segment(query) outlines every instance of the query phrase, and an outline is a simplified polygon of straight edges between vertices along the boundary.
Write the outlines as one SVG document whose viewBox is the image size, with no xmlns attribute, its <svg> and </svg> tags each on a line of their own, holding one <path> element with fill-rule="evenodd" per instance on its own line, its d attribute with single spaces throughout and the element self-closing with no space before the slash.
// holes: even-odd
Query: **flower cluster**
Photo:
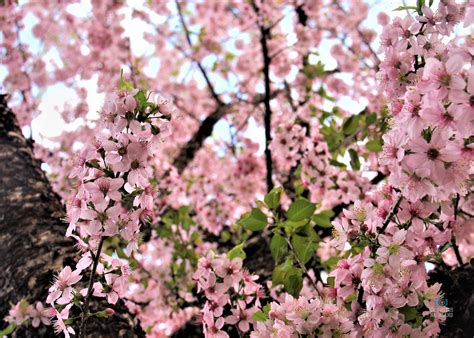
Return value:
<svg viewBox="0 0 474 338">
<path fill-rule="evenodd" d="M 258 276 L 252 275 L 242 267 L 243 260 L 239 257 L 231 259 L 224 256 L 216 256 L 211 252 L 199 260 L 198 267 L 192 278 L 197 281 L 198 291 L 203 292 L 206 298 L 206 302 L 202 311 L 202 319 L 204 327 L 204 331 L 207 337 L 229 337 L 228 333 L 222 329 L 225 324 L 235 325 L 237 330 L 242 333 L 250 331 L 250 325 L 255 323 L 251 316 L 260 308 L 260 299 L 263 295 L 261 285 L 256 282 Z"/>
<path fill-rule="evenodd" d="M 450 231 L 432 231 L 425 219 L 430 219 L 433 224 L 437 223 L 435 209 L 431 203 L 427 202 L 412 203 L 406 200 L 402 201 L 394 192 L 390 195 L 385 188 L 385 193 L 380 195 L 377 207 L 367 204 L 359 203 L 350 211 L 346 211 L 343 220 L 334 222 L 335 232 L 332 244 L 341 250 L 348 241 L 355 247 L 364 247 L 361 253 L 340 261 L 330 275 L 335 278 L 335 290 L 337 298 L 344 302 L 351 302 L 356 296 L 360 306 L 365 305 L 365 312 L 356 316 L 358 324 L 364 335 L 376 335 L 391 331 L 401 335 L 430 336 L 438 334 L 440 322 L 444 319 L 438 312 L 442 310 L 434 304 L 436 298 L 441 299 L 440 284 L 429 286 L 425 262 L 431 259 L 438 251 L 438 244 L 444 244 L 450 237 Z"/>
<path fill-rule="evenodd" d="M 54 308 L 44 307 L 43 302 L 38 302 L 34 305 L 30 305 L 26 300 L 22 300 L 11 308 L 7 317 L 6 316 L 6 321 L 13 325 L 17 326 L 22 325 L 27 321 L 31 320 L 32 327 L 36 328 L 42 323 L 45 325 L 50 325 L 50 320 L 53 316 L 55 312 Z"/>
<path fill-rule="evenodd" d="M 189 260 L 182 258 L 176 259 L 172 241 L 157 236 L 140 245 L 139 250 L 134 256 L 139 267 L 131 273 L 130 277 L 126 304 L 130 312 L 138 318 L 144 331 L 152 336 L 162 337 L 171 335 L 178 330 L 194 316 L 198 314 L 199 310 L 194 304 L 195 299 L 189 290 L 195 285 L 192 279 L 193 267 Z M 180 272 L 175 270 L 174 264 L 180 267 Z M 188 239 L 180 233 L 178 237 Z M 185 240 L 178 242 L 181 244 Z"/>
<path fill-rule="evenodd" d="M 466 12 L 465 25 L 472 19 L 472 3 L 465 11 L 453 1 L 441 1 L 436 12 L 424 5 L 421 15 L 414 18 L 409 16 L 402 20 L 398 19 L 384 29 L 383 36 L 385 59 L 381 66 L 381 88 L 385 89 L 389 99 L 393 118 L 392 129 L 383 137 L 384 143 L 382 155 L 380 161 L 391 173 L 389 181 L 393 186 L 400 189 L 404 197 L 412 202 L 417 202 L 424 198 L 434 203 L 441 203 L 442 209 L 441 219 L 444 223 L 443 229 L 452 229 L 459 241 L 461 252 L 471 252 L 472 239 L 465 235 L 470 225 L 465 221 L 465 228 L 461 227 L 462 221 L 457 215 L 470 211 L 470 178 L 474 156 L 473 140 L 474 130 L 473 124 L 474 104 L 474 70 L 472 66 L 472 37 L 463 37 L 451 38 L 454 26 L 463 19 L 463 13 Z M 457 205 L 448 213 L 446 206 L 449 201 L 457 201 Z M 436 235 L 439 231 L 435 226 L 428 226 L 425 230 Z M 436 244 L 442 244 L 439 239 Z"/>
<path fill-rule="evenodd" d="M 405 336 L 422 337 L 439 335 L 441 323 L 445 320 L 447 307 L 440 305 L 443 294 L 439 283 L 429 284 L 426 263 L 444 264 L 442 254 L 453 250 L 460 264 L 463 260 L 456 243 L 456 237 L 469 251 L 470 239 L 463 240 L 460 234 L 471 228 L 468 219 L 471 209 L 472 199 L 469 194 L 469 179 L 472 171 L 473 105 L 473 91 L 474 75 L 471 65 L 472 56 L 470 39 L 458 39 L 447 42 L 443 36 L 450 36 L 455 24 L 462 20 L 463 9 L 453 1 L 441 1 L 436 13 L 425 5 L 417 18 L 397 19 L 385 28 L 382 39 L 385 58 L 380 67 L 381 87 L 388 95 L 393 119 L 387 132 L 379 162 L 390 172 L 389 183 L 362 201 L 358 201 L 338 219 L 333 222 L 334 228 L 331 245 L 338 250 L 349 250 L 348 255 L 339 260 L 335 268 L 329 275 L 331 279 L 330 287 L 321 290 L 331 301 L 324 302 L 318 297 L 293 299 L 289 294 L 281 304 L 272 301 L 266 320 L 255 323 L 251 337 L 318 335 L 327 336 L 338 334 L 357 336 Z M 327 170 L 324 156 L 327 152 L 324 142 L 307 142 L 313 151 L 302 157 L 303 178 L 318 177 Z M 273 141 L 284 144 L 293 138 L 289 128 L 286 135 Z M 325 310 L 329 318 L 323 321 Z"/>
<path fill-rule="evenodd" d="M 153 209 L 152 185 L 151 181 L 154 156 L 158 145 L 169 132 L 172 109 L 169 101 L 158 95 L 151 96 L 143 91 L 133 90 L 119 92 L 108 100 L 102 111 L 101 116 L 104 129 L 102 135 L 97 137 L 93 146 L 83 149 L 76 159 L 76 165 L 69 176 L 77 179 L 77 192 L 67 210 L 69 224 L 67 235 L 75 238 L 82 253 L 80 259 L 74 269 L 69 266 L 64 267 L 49 290 L 49 294 L 46 301 L 53 306 L 56 332 L 63 332 L 67 336 L 75 333 L 68 318 L 71 307 L 82 303 L 83 321 L 89 316 L 88 309 L 89 300 L 92 296 L 106 299 L 109 304 L 113 304 L 126 295 L 130 270 L 127 259 L 138 247 L 140 225 L 150 221 Z M 104 252 L 107 245 L 106 238 L 117 237 L 123 244 L 115 245 L 116 254 L 110 255 Z M 92 269 L 91 279 L 87 288 L 77 289 L 78 282 L 85 280 L 86 272 L 88 268 Z"/>
<path fill-rule="evenodd" d="M 393 118 L 390 131 L 384 135 L 384 145 L 379 161 L 390 170 L 389 184 L 372 196 L 370 201 L 356 202 L 352 209 L 344 211 L 344 217 L 334 222 L 333 246 L 341 251 L 349 241 L 353 253 L 360 253 L 339 261 L 336 268 L 330 275 L 335 278 L 335 290 L 338 301 L 351 302 L 356 298 L 358 306 L 366 307 L 363 313 L 354 312 L 358 329 L 364 337 L 391 334 L 416 336 L 432 336 L 438 334 L 447 309 L 435 301 L 442 298 L 441 284 L 428 285 L 428 277 L 425 261 L 443 265 L 441 254 L 450 245 L 459 263 L 463 261 L 454 238 L 462 239 L 459 235 L 461 226 L 465 220 L 463 210 L 470 210 L 471 200 L 468 182 L 472 168 L 472 143 L 473 127 L 472 84 L 473 74 L 468 40 L 459 40 L 445 43 L 442 36 L 451 34 L 454 24 L 462 19 L 461 8 L 453 1 L 441 1 L 436 14 L 427 6 L 422 8 L 422 15 L 394 20 L 393 24 L 386 27 L 382 39 L 385 58 L 381 65 L 382 87 L 389 96 Z"/>
<path fill-rule="evenodd" d="M 306 136 L 306 128 L 296 123 L 288 123 L 276 129 L 275 137 L 273 138 L 269 148 L 275 155 L 275 159 L 276 163 L 282 170 L 287 171 L 292 167 L 296 166 L 298 162 L 301 158 L 304 151 L 309 140 Z"/>
<path fill-rule="evenodd" d="M 471 41 L 459 39 L 444 43 L 443 37 L 452 33 L 454 25 L 462 19 L 461 8 L 453 1 L 441 1 L 435 14 L 429 7 L 422 7 L 423 15 L 415 18 L 409 16 L 404 19 L 395 20 L 393 24 L 385 28 L 383 35 L 385 60 L 381 65 L 382 88 L 386 90 L 390 101 L 393 118 L 393 127 L 384 137 L 384 145 L 381 162 L 386 165 L 391 173 L 390 180 L 391 184 L 400 188 L 407 199 L 414 202 L 428 196 L 438 201 L 447 200 L 453 194 L 459 193 L 464 196 L 468 191 L 466 181 L 469 177 L 470 164 L 473 159 L 473 148 L 470 137 L 474 134 L 473 120 L 474 71 L 471 65 Z"/>
<path fill-rule="evenodd" d="M 274 337 L 289 338 L 299 336 L 308 336 L 331 337 L 349 334 L 353 328 L 353 323 L 350 317 L 350 311 L 332 302 L 326 302 L 319 298 L 309 298 L 302 296 L 296 299 L 290 295 L 286 294 L 283 303 L 271 302 L 268 314 L 269 319 L 257 322 L 255 330 L 251 334 L 251 338 L 261 338 Z"/>
<path fill-rule="evenodd" d="M 368 188 L 369 184 L 368 180 L 359 175 L 359 173 L 353 171 L 345 170 L 331 164 L 332 155 L 322 135 L 318 133 L 315 133 L 305 149 L 303 157 L 301 162 L 302 166 L 302 174 L 301 176 L 303 185 L 311 192 L 311 201 L 321 203 L 322 209 L 329 209 L 341 203 L 349 204 L 360 198 L 362 192 Z"/>
</svg>

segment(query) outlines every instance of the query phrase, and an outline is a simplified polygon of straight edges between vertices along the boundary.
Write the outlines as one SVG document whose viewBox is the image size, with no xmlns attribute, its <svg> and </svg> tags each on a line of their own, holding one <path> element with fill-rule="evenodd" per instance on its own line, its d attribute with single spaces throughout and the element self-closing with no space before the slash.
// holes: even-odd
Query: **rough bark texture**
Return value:
<svg viewBox="0 0 474 338">
<path fill-rule="evenodd" d="M 474 337 L 474 259 L 469 263 L 464 265 L 453 270 L 445 267 L 440 267 L 430 273 L 430 281 L 433 283 L 437 282 L 442 283 L 442 290 L 444 293 L 444 299 L 447 300 L 447 307 L 452 308 L 452 317 L 448 317 L 442 328 L 440 337 L 451 337 L 455 338 L 468 337 Z"/>
<path fill-rule="evenodd" d="M 40 167 L 41 163 L 33 157 L 32 144 L 24 138 L 13 114 L 8 108 L 5 95 L 0 95 L 0 258 L 0 328 L 7 326 L 2 320 L 8 313 L 11 306 L 24 298 L 30 302 L 45 301 L 47 294 L 47 290 L 53 279 L 55 272 L 65 265 L 75 266 L 75 256 L 74 241 L 65 237 L 66 224 L 62 220 L 66 213 L 58 195 L 54 193 L 44 173 Z M 102 319 L 98 320 L 90 319 L 88 325 L 88 332 L 96 336 L 109 337 L 125 336 L 132 337 L 140 335 L 141 330 L 137 330 L 131 315 L 126 312 L 123 303 L 115 307 L 117 314 L 106 320 Z M 45 337 L 54 336 L 52 329 L 44 327 L 36 328 L 22 328 L 15 333 L 19 337 Z M 95 301 L 92 308 L 106 306 Z"/>
</svg>

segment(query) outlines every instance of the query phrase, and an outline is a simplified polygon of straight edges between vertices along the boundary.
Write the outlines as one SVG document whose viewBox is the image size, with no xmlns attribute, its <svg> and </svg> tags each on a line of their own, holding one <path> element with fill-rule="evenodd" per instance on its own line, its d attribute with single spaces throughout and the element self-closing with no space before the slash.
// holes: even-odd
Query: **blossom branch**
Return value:
<svg viewBox="0 0 474 338">
<path fill-rule="evenodd" d="M 452 246 L 457 260 L 460 266 L 464 265 L 463 264 L 463 261 L 460 253 L 459 248 L 456 242 L 456 238 L 453 233 L 451 241 Z M 455 198 L 454 201 L 454 222 L 456 222 L 458 213 L 458 209 L 460 197 L 459 193 L 457 193 Z"/>
<path fill-rule="evenodd" d="M 92 297 L 93 286 L 101 252 L 104 242 L 106 238 L 102 237 L 100 240 L 97 251 L 93 256 L 93 265 L 91 271 L 87 292 L 82 309 L 80 326 L 79 329 L 79 333 L 78 338 L 82 338 L 85 336 L 87 320 L 89 315 L 89 306 L 91 295 Z"/>
<path fill-rule="evenodd" d="M 265 142 L 265 151 L 266 177 L 267 191 L 269 192 L 273 187 L 272 173 L 273 169 L 272 158 L 271 151 L 269 147 L 272 139 L 271 134 L 271 120 L 272 112 L 270 104 L 271 98 L 271 92 L 270 69 L 271 59 L 267 43 L 270 38 L 271 31 L 269 27 L 265 27 L 263 23 L 259 23 L 260 39 L 263 61 L 263 69 L 265 93 L 264 100 L 265 111 L 264 116 Z M 260 13 L 260 10 L 253 0 L 252 2 L 252 6 L 258 17 Z"/>
<path fill-rule="evenodd" d="M 388 214 L 383 223 L 381 228 L 378 230 L 379 234 L 383 234 L 394 216 L 395 216 L 398 211 L 400 204 L 404 196 L 400 195 L 389 214 Z"/>
</svg>

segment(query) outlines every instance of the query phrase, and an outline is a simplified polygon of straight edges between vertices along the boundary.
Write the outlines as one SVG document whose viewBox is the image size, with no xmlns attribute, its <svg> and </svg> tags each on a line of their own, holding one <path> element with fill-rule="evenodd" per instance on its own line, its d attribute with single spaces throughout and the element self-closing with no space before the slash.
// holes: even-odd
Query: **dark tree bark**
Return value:
<svg viewBox="0 0 474 338">
<path fill-rule="evenodd" d="M 214 126 L 230 109 L 230 107 L 224 104 L 219 104 L 216 109 L 208 116 L 204 119 L 199 128 L 189 141 L 184 145 L 176 159 L 174 160 L 173 164 L 177 169 L 179 173 L 182 173 L 187 166 L 194 158 L 197 152 L 201 147 L 206 138 L 212 134 Z"/>
<path fill-rule="evenodd" d="M 459 338 L 463 337 L 470 338 L 474 336 L 474 258 L 471 262 L 455 269 L 451 269 L 447 267 L 440 266 L 430 273 L 430 282 L 435 283 L 437 282 L 442 283 L 442 290 L 444 294 L 444 300 L 447 301 L 447 307 L 453 309 L 449 316 L 447 316 L 445 324 L 441 326 L 441 337 L 448 337 Z"/>
<path fill-rule="evenodd" d="M 3 320 L 12 305 L 24 298 L 30 302 L 45 301 L 48 289 L 52 282 L 56 272 L 66 265 L 74 267 L 76 255 L 75 242 L 70 238 L 65 237 L 66 225 L 62 220 L 65 215 L 65 210 L 58 195 L 52 189 L 44 173 L 40 167 L 41 163 L 33 157 L 32 143 L 23 136 L 12 111 L 8 109 L 6 95 L 0 95 L 0 258 L 0 329 L 6 326 Z M 117 314 L 107 319 L 95 320 L 91 318 L 88 323 L 88 333 L 103 337 L 132 337 L 139 336 L 141 331 L 133 321 L 122 302 L 113 308 Z M 30 327 L 17 330 L 16 335 L 20 337 L 45 337 L 54 336 L 52 328 L 42 326 L 36 329 Z M 99 300 L 95 300 L 92 308 L 101 308 L 110 307 Z"/>
</svg>

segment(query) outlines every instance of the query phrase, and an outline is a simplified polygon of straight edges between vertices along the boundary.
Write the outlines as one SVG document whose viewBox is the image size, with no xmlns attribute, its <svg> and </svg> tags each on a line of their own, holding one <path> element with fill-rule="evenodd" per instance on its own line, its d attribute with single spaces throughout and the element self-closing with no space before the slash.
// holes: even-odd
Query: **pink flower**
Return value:
<svg viewBox="0 0 474 338">
<path fill-rule="evenodd" d="M 244 288 L 243 293 L 247 295 L 250 295 L 256 293 L 261 287 L 261 285 L 255 282 L 259 277 L 259 276 L 251 274 L 246 270 L 242 270 L 242 279 L 244 282 Z"/>
<path fill-rule="evenodd" d="M 426 195 L 436 195 L 436 190 L 429 176 L 431 171 L 427 168 L 420 168 L 413 170 L 407 168 L 398 176 L 394 176 L 390 177 L 390 182 L 395 186 L 402 186 L 402 193 L 409 201 L 413 202 L 417 201 L 421 199 Z"/>
<path fill-rule="evenodd" d="M 106 284 L 106 288 L 104 289 L 103 285 L 98 282 L 94 283 L 94 290 L 93 295 L 97 297 L 106 297 L 109 304 L 115 304 L 118 300 L 119 296 L 123 289 L 122 284 L 120 280 L 116 274 L 107 273 L 105 274 Z"/>
<path fill-rule="evenodd" d="M 67 265 L 58 275 L 55 280 L 54 284 L 50 287 L 48 296 L 46 302 L 51 303 L 55 301 L 64 293 L 63 297 L 64 297 L 63 301 L 72 299 L 72 290 L 71 286 L 75 284 L 82 278 L 80 270 L 76 270 L 72 271 L 72 269 Z M 61 303 L 65 304 L 64 302 Z"/>
<path fill-rule="evenodd" d="M 57 319 L 54 323 L 54 330 L 56 334 L 63 332 L 66 338 L 70 338 L 70 334 L 75 334 L 74 330 L 71 326 L 67 326 L 63 320 L 68 319 L 69 315 L 69 311 L 72 306 L 72 304 L 68 304 L 60 313 L 58 310 L 54 309 L 55 311 L 55 315 Z"/>
<path fill-rule="evenodd" d="M 455 131 L 461 132 L 461 136 L 469 134 L 470 115 L 466 113 L 465 109 L 460 105 L 451 104 L 449 107 L 445 108 L 443 104 L 435 99 L 431 98 L 428 93 L 425 97 L 426 101 L 431 100 L 429 104 L 425 104 L 426 108 L 422 109 L 421 115 L 425 120 L 429 122 L 432 127 L 449 128 L 450 131 Z"/>
<path fill-rule="evenodd" d="M 243 263 L 241 258 L 235 258 L 231 260 L 224 257 L 216 259 L 215 271 L 217 276 L 224 278 L 224 284 L 228 287 L 233 286 L 240 281 L 242 273 L 241 274 L 242 263 Z"/>
<path fill-rule="evenodd" d="M 127 171 L 131 161 L 128 156 L 129 151 L 128 149 L 130 142 L 130 135 L 122 133 L 118 135 L 118 136 L 116 141 L 107 140 L 103 142 L 103 147 L 106 152 L 106 156 L 105 157 L 106 163 L 110 165 L 115 171 Z"/>
<path fill-rule="evenodd" d="M 379 163 L 387 165 L 395 165 L 401 161 L 405 155 L 405 151 L 403 147 L 406 143 L 407 139 L 405 135 L 399 132 L 392 132 L 384 135 L 383 138 L 384 143 L 382 152 L 379 157 Z"/>
<path fill-rule="evenodd" d="M 101 119 L 107 128 L 116 132 L 121 132 L 125 128 L 126 124 L 126 120 L 120 117 L 123 113 L 123 108 L 119 105 L 118 105 L 113 101 L 107 101 L 104 105 L 101 114 Z"/>
<path fill-rule="evenodd" d="M 91 265 L 92 263 L 92 257 L 90 251 L 89 251 L 85 253 L 84 253 L 76 265 L 76 269 L 79 271 L 81 271 L 85 269 Z"/>
<path fill-rule="evenodd" d="M 256 309 L 247 309 L 245 301 L 239 300 L 237 304 L 237 308 L 231 309 L 232 315 L 226 317 L 225 322 L 232 325 L 236 325 L 238 322 L 238 328 L 243 332 L 247 332 L 250 328 L 251 318 Z"/>
<path fill-rule="evenodd" d="M 17 325 L 19 325 L 29 318 L 32 308 L 25 299 L 23 299 L 10 308 L 8 316 L 4 319 L 9 323 L 13 323 Z"/>
<path fill-rule="evenodd" d="M 368 290 L 372 293 L 378 293 L 384 286 L 386 281 L 386 277 L 384 273 L 384 266 L 373 259 L 369 258 L 364 261 L 364 265 L 366 268 L 362 271 L 361 278 L 364 289 Z"/>
<path fill-rule="evenodd" d="M 207 278 L 211 272 L 212 270 L 214 258 L 214 253 L 211 251 L 206 254 L 206 256 L 200 258 L 198 262 L 198 267 L 194 274 L 193 273 L 193 278 L 194 280 L 198 280 L 202 277 Z"/>
<path fill-rule="evenodd" d="M 311 334 L 315 328 L 319 326 L 321 319 L 321 303 L 318 299 L 314 299 L 309 302 L 306 297 L 299 297 L 295 305 L 294 310 L 287 314 L 287 318 L 291 320 L 297 331 L 301 334 Z"/>
<path fill-rule="evenodd" d="M 396 117 L 396 122 L 398 126 L 403 126 L 403 130 L 396 130 L 396 132 L 401 133 L 400 137 L 402 137 L 404 130 L 412 138 L 419 137 L 422 130 L 423 130 L 425 123 L 421 117 L 420 114 L 422 107 L 422 97 L 419 91 L 413 89 L 407 91 L 405 95 L 405 103 L 400 113 Z"/>
<path fill-rule="evenodd" d="M 383 264 L 388 263 L 392 269 L 398 269 L 400 265 L 401 260 L 405 260 L 412 259 L 414 255 L 412 252 L 402 245 L 406 239 L 407 230 L 400 229 L 395 232 L 391 237 L 387 235 L 383 234 L 378 236 L 378 240 L 381 245 L 381 247 L 377 249 L 376 253 L 377 255 L 376 261 Z"/>
<path fill-rule="evenodd" d="M 208 300 L 205 305 L 205 310 L 203 311 L 210 311 L 215 317 L 219 317 L 223 315 L 224 310 L 224 306 L 228 304 L 229 298 L 226 294 L 224 297 L 220 297 L 213 300 Z"/>
<path fill-rule="evenodd" d="M 421 136 L 416 140 L 411 143 L 407 144 L 407 146 L 410 150 L 412 154 L 407 157 L 407 163 L 411 168 L 422 169 L 429 169 L 429 175 L 436 180 L 441 181 L 446 173 L 445 163 L 456 160 L 456 156 L 449 152 L 446 148 L 448 141 L 447 137 L 442 133 L 435 131 L 432 135 L 431 139 L 429 143 L 423 138 Z"/>
<path fill-rule="evenodd" d="M 116 178 L 114 179 L 102 177 L 92 182 L 85 183 L 85 187 L 91 195 L 91 201 L 95 203 L 103 201 L 105 197 L 107 197 L 115 201 L 121 201 L 121 194 L 118 190 L 122 187 L 124 182 L 122 178 Z"/>
<path fill-rule="evenodd" d="M 32 326 L 35 328 L 39 326 L 41 322 L 45 325 L 50 325 L 50 320 L 54 313 L 52 308 L 44 308 L 43 304 L 41 302 L 37 302 L 35 308 L 32 308 L 31 314 L 32 322 Z"/>
<path fill-rule="evenodd" d="M 95 210 L 89 209 L 83 212 L 82 218 L 91 221 L 89 225 L 86 230 L 90 236 L 98 236 L 101 234 L 102 226 L 105 230 L 109 230 L 110 227 L 116 227 L 115 223 L 118 217 L 121 213 L 122 207 L 117 204 L 111 207 L 108 207 L 108 203 L 105 200 L 100 203 L 95 204 Z"/>
<path fill-rule="evenodd" d="M 401 222 L 411 221 L 411 229 L 419 233 L 423 232 L 424 226 L 424 219 L 428 217 L 434 212 L 435 212 L 438 206 L 435 204 L 418 201 L 411 203 L 405 200 L 403 200 L 400 206 L 400 209 L 398 213 L 398 216 Z"/>
<path fill-rule="evenodd" d="M 204 331 L 206 335 L 206 337 L 215 338 L 228 338 L 229 336 L 225 331 L 221 330 L 225 323 L 225 319 L 221 317 L 214 321 L 214 317 L 211 312 L 205 312 L 203 318 L 204 323 L 205 323 L 204 327 Z"/>
<path fill-rule="evenodd" d="M 152 170 L 147 160 L 149 147 L 149 143 L 145 142 L 132 142 L 127 149 L 127 160 L 122 162 L 115 163 L 116 170 L 120 171 L 125 172 L 129 171 L 128 176 L 128 183 L 133 187 L 137 186 L 144 188 L 149 185 L 149 179 L 152 174 Z"/>
<path fill-rule="evenodd" d="M 424 68 L 421 86 L 425 93 L 433 90 L 437 90 L 437 99 L 441 99 L 445 98 L 450 90 L 463 90 L 465 86 L 465 83 L 459 73 L 463 65 L 462 57 L 456 54 L 452 56 L 444 63 L 435 58 L 428 58 Z"/>
<path fill-rule="evenodd" d="M 211 300 L 214 300 L 224 296 L 225 292 L 228 290 L 228 286 L 222 283 L 217 283 L 216 281 L 216 277 L 214 273 L 210 273 L 207 279 L 203 280 L 200 281 L 200 286 L 205 292 L 207 298 Z"/>
<path fill-rule="evenodd" d="M 342 220 L 336 220 L 331 223 L 334 227 L 333 233 L 332 231 L 333 238 L 330 243 L 334 247 L 339 250 L 343 250 L 348 238 L 347 233 L 349 229 L 349 224 L 347 219 L 345 218 L 340 219 Z"/>
</svg>

